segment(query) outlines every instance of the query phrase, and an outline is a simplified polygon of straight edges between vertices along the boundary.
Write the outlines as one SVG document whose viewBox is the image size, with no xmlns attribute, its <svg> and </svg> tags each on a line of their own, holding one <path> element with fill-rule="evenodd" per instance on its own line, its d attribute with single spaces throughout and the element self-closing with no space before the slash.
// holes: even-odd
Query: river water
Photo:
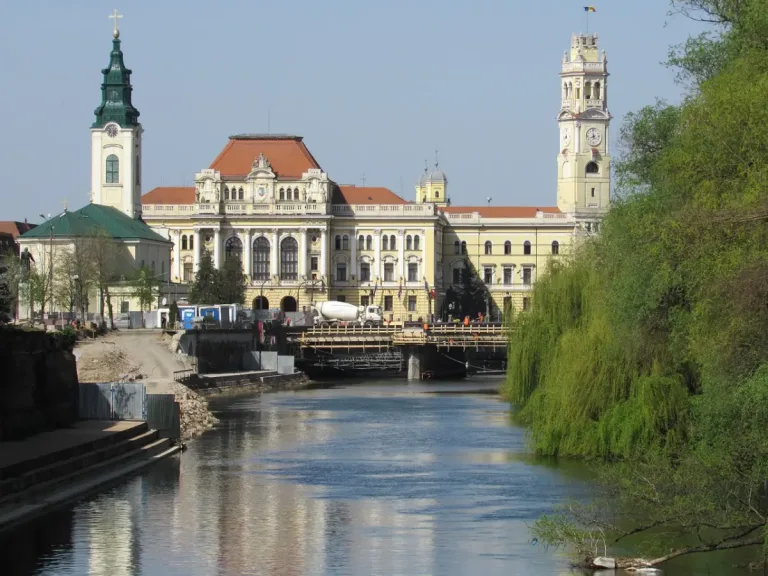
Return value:
<svg viewBox="0 0 768 576">
<path fill-rule="evenodd" d="M 568 498 L 589 497 L 588 475 L 580 465 L 533 459 L 526 455 L 524 430 L 510 423 L 509 406 L 488 392 L 499 387 L 496 381 L 407 385 L 402 380 L 344 384 L 334 388 L 221 400 L 211 404 L 221 421 L 217 428 L 189 444 L 189 449 L 104 492 L 81 501 L 11 535 L 0 543 L 4 575 L 155 575 L 224 576 L 244 574 L 292 576 L 307 575 L 539 575 L 572 574 L 563 557 L 531 542 L 528 527 L 536 517 Z M 684 569 L 676 574 L 708 573 Z"/>
</svg>

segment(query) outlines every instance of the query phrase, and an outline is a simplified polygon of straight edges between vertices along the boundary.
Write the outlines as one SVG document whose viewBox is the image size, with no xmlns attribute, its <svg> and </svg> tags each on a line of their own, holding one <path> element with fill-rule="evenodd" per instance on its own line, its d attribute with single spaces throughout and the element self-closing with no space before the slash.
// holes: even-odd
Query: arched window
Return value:
<svg viewBox="0 0 768 576">
<path fill-rule="evenodd" d="M 227 239 L 225 243 L 225 259 L 227 260 L 233 257 L 237 258 L 238 260 L 242 260 L 242 254 L 243 248 L 241 240 L 238 237 L 234 236 Z"/>
<path fill-rule="evenodd" d="M 389 249 L 388 246 L 389 242 L 388 244 L 389 237 L 387 235 L 383 235 L 382 245 L 383 243 L 382 249 L 386 251 Z"/>
<path fill-rule="evenodd" d="M 530 255 L 531 253 L 531 244 L 529 241 L 525 241 L 523 246 L 524 250 L 524 255 Z"/>
<path fill-rule="evenodd" d="M 551 250 L 553 255 L 558 255 L 559 253 L 559 242 L 557 241 L 553 241 L 551 245 Z"/>
<path fill-rule="evenodd" d="M 119 183 L 119 160 L 117 156 L 111 153 L 106 159 L 106 184 L 114 183 L 113 184 Z"/>
<path fill-rule="evenodd" d="M 349 250 L 349 236 L 347 235 L 343 235 L 342 240 L 342 250 Z"/>
<path fill-rule="evenodd" d="M 280 260 L 281 264 L 280 273 L 281 280 L 298 280 L 298 244 L 295 238 L 289 237 L 283 240 L 280 245 Z"/>
<path fill-rule="evenodd" d="M 435 191 L 435 197 L 436 199 L 440 198 L 440 194 L 439 190 L 437 191 Z"/>
<path fill-rule="evenodd" d="M 462 241 L 461 244 L 461 252 L 463 255 L 467 255 L 467 246 L 466 241 Z"/>
<path fill-rule="evenodd" d="M 189 248 L 190 250 L 194 250 L 194 235 L 190 235 L 189 238 Z"/>
<path fill-rule="evenodd" d="M 601 86 L 600 82 L 595 82 L 593 91 L 593 95 L 595 99 L 601 99 Z"/>
<path fill-rule="evenodd" d="M 228 187 L 225 187 L 224 192 L 224 200 L 229 200 L 229 191 Z"/>
<path fill-rule="evenodd" d="M 486 241 L 484 245 L 484 250 L 485 255 L 491 255 L 492 253 L 492 242 L 490 241 Z"/>
<path fill-rule="evenodd" d="M 253 246 L 253 269 L 252 276 L 254 280 L 267 281 L 270 277 L 270 243 L 264 236 L 255 239 Z"/>
<path fill-rule="evenodd" d="M 460 243 L 458 240 L 454 242 L 454 254 L 459 256 L 461 248 L 460 247 Z"/>
<path fill-rule="evenodd" d="M 420 248 L 420 239 L 419 235 L 415 235 L 414 238 L 414 250 L 419 250 Z"/>
<path fill-rule="evenodd" d="M 569 82 L 568 85 L 568 96 L 569 98 L 572 97 L 573 93 L 573 87 L 571 82 Z"/>
<path fill-rule="evenodd" d="M 341 250 L 341 237 L 340 235 L 336 235 L 335 237 L 335 241 L 334 246 L 335 244 L 335 250 Z"/>
<path fill-rule="evenodd" d="M 281 201 L 285 200 L 285 191 L 282 187 L 279 192 L 279 198 Z"/>
<path fill-rule="evenodd" d="M 511 241 L 507 240 L 509 241 L 505 241 L 504 246 L 504 254 L 507 255 L 511 255 L 512 249 L 512 245 Z"/>
<path fill-rule="evenodd" d="M 563 99 L 567 99 L 568 97 L 568 87 L 567 83 L 564 83 L 563 86 Z"/>
<path fill-rule="evenodd" d="M 390 250 L 394 251 L 395 250 L 397 249 L 395 236 L 394 235 L 390 235 Z"/>
<path fill-rule="evenodd" d="M 595 162 L 589 162 L 586 167 L 586 173 L 589 174 L 598 174 L 599 172 L 599 167 L 597 163 Z"/>
<path fill-rule="evenodd" d="M 186 235 L 182 235 L 181 240 L 181 249 L 183 250 L 187 250 L 188 248 L 188 242 L 187 237 Z"/>
<path fill-rule="evenodd" d="M 410 251 L 411 249 L 412 251 L 412 237 L 411 235 L 407 235 L 406 238 L 406 250 Z"/>
<path fill-rule="evenodd" d="M 238 193 L 238 198 L 239 200 L 243 200 L 244 198 L 244 192 L 243 188 L 239 188 Z"/>
<path fill-rule="evenodd" d="M 579 100 L 581 99 L 581 89 L 578 85 L 576 88 L 576 99 Z"/>
<path fill-rule="evenodd" d="M 372 248 L 372 236 L 368 235 L 366 237 L 366 250 L 369 250 L 369 252 Z"/>
<path fill-rule="evenodd" d="M 592 95 L 592 87 L 591 82 L 587 81 L 584 86 L 585 96 L 586 99 L 591 99 Z"/>
<path fill-rule="evenodd" d="M 298 201 L 299 199 L 299 189 L 295 187 L 293 197 L 295 201 Z"/>
<path fill-rule="evenodd" d="M 359 249 L 361 251 L 365 249 L 365 237 L 362 235 L 361 234 L 358 238 L 358 251 Z"/>
</svg>

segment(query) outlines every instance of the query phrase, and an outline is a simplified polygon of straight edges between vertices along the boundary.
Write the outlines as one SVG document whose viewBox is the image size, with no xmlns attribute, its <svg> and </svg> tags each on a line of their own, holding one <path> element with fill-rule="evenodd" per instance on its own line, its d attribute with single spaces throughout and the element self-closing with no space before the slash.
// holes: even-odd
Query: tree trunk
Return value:
<svg viewBox="0 0 768 576">
<path fill-rule="evenodd" d="M 105 286 L 105 293 L 108 312 L 109 315 L 110 329 L 113 330 L 116 328 L 114 326 L 113 311 L 111 299 L 111 296 L 109 292 L 108 286 Z"/>
<path fill-rule="evenodd" d="M 103 331 L 106 325 L 104 319 L 104 306 L 105 302 L 104 293 L 104 286 L 102 283 L 99 287 L 100 311 L 99 309 L 100 317 L 100 327 Z"/>
</svg>

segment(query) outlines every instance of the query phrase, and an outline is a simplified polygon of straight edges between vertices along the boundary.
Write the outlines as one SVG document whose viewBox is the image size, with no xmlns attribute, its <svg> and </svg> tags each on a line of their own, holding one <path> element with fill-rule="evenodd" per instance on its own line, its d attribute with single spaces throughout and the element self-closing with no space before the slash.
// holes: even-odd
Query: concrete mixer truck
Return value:
<svg viewBox="0 0 768 576">
<path fill-rule="evenodd" d="M 347 325 L 366 326 L 378 326 L 382 324 L 383 317 L 381 307 L 372 305 L 364 306 L 356 306 L 350 303 L 335 301 L 320 302 L 322 303 L 313 304 L 314 316 L 314 325 L 319 326 L 343 326 Z"/>
</svg>

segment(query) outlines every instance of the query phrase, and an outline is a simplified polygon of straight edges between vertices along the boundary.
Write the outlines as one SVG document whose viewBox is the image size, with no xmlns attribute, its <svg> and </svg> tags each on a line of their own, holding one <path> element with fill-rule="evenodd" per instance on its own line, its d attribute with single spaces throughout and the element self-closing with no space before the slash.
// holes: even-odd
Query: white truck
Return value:
<svg viewBox="0 0 768 576">
<path fill-rule="evenodd" d="M 327 301 L 313 305 L 314 315 L 314 325 L 319 326 L 342 326 L 346 325 L 369 326 L 377 326 L 381 325 L 383 319 L 381 307 L 372 305 L 364 306 L 356 306 L 350 303 L 335 301 Z"/>
</svg>

